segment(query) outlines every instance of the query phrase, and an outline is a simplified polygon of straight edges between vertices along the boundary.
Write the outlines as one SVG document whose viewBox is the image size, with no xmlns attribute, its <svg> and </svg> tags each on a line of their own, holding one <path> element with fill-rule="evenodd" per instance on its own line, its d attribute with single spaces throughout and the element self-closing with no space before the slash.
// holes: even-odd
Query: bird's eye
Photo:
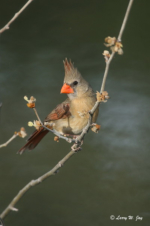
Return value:
<svg viewBox="0 0 150 226">
<path fill-rule="evenodd" d="M 72 83 L 74 86 L 78 84 L 78 83 L 79 82 L 75 81 Z"/>
</svg>

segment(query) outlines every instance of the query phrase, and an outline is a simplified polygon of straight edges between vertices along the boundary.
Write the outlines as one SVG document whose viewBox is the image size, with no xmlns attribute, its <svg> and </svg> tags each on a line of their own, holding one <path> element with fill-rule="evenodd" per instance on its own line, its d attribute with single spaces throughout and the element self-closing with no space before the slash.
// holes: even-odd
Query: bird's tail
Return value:
<svg viewBox="0 0 150 226">
<path fill-rule="evenodd" d="M 35 148 L 41 140 L 49 131 L 44 129 L 45 128 L 42 128 L 38 130 L 35 130 L 33 134 L 28 138 L 27 143 L 16 153 L 20 153 L 21 154 L 27 149 L 31 150 Z"/>
</svg>

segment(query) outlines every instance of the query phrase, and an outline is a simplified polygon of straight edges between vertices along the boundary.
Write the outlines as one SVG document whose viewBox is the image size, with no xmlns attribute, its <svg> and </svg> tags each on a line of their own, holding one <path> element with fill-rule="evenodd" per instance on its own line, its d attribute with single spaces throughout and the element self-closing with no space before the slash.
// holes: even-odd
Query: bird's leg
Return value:
<svg viewBox="0 0 150 226">
<path fill-rule="evenodd" d="M 72 138 L 72 139 L 76 139 L 81 135 L 75 135 L 69 134 L 65 134 L 65 136 L 73 137 Z M 83 144 L 83 139 L 81 142 L 81 147 Z"/>
<path fill-rule="evenodd" d="M 81 146 L 83 144 L 74 143 L 74 145 L 70 148 L 75 152 L 77 152 L 81 150 L 82 149 Z"/>
</svg>

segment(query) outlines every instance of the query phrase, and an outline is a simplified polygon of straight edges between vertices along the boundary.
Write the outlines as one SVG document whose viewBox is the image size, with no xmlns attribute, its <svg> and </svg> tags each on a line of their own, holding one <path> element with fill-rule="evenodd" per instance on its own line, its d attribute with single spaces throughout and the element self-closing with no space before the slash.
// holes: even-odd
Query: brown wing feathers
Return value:
<svg viewBox="0 0 150 226">
<path fill-rule="evenodd" d="M 69 103 L 61 103 L 63 104 L 59 104 L 56 108 L 57 109 L 55 109 L 46 117 L 45 122 L 48 121 L 52 121 L 57 120 L 59 119 L 68 117 L 70 115 L 69 108 Z"/>
<path fill-rule="evenodd" d="M 27 149 L 31 150 L 35 148 L 41 140 L 49 131 L 44 129 L 44 128 L 39 129 L 41 130 L 35 130 L 33 134 L 29 137 L 28 142 L 17 152 L 21 154 Z"/>
<path fill-rule="evenodd" d="M 27 143 L 17 152 L 21 154 L 27 149 L 31 150 L 35 148 L 41 140 L 49 131 L 44 129 L 45 128 L 40 128 L 42 129 L 36 130 L 34 131 L 32 135 L 28 138 Z M 47 122 L 45 121 L 52 121 L 57 120 L 59 119 L 68 117 L 70 115 L 69 108 L 69 104 L 67 103 L 63 103 L 59 105 L 46 117 L 47 118 L 43 121 Z"/>
</svg>

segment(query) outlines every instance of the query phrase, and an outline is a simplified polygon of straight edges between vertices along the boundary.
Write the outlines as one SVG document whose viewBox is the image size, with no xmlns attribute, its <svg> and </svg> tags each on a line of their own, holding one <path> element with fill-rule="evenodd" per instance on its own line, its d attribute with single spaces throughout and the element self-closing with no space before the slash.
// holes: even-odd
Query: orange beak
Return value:
<svg viewBox="0 0 150 226">
<path fill-rule="evenodd" d="M 67 94 L 74 93 L 74 92 L 70 85 L 69 85 L 65 83 L 62 87 L 61 89 L 61 93 L 66 93 Z"/>
</svg>

